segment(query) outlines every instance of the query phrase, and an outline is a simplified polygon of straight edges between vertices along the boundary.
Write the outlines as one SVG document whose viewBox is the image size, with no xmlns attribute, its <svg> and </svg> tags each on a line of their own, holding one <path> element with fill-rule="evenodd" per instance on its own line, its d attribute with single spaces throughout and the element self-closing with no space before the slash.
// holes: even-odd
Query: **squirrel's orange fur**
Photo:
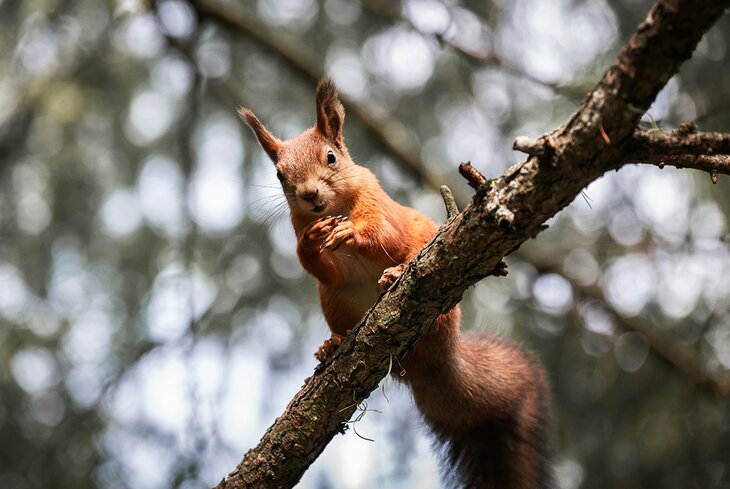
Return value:
<svg viewBox="0 0 730 489">
<path fill-rule="evenodd" d="M 429 218 L 392 200 L 383 190 L 373 173 L 351 161 L 342 134 L 344 112 L 331 79 L 325 78 L 317 86 L 316 125 L 294 139 L 282 141 L 270 134 L 251 111 L 242 108 L 241 113 L 274 163 L 291 211 L 291 218 L 298 240 L 298 254 L 303 267 L 318 279 L 322 309 L 333 335 L 316 354 L 320 360 L 329 355 L 376 301 L 380 294 L 396 280 L 403 268 L 436 233 L 437 227 Z M 460 330 L 461 313 L 458 306 L 441 316 L 401 363 L 406 372 L 403 380 L 410 386 L 416 403 L 449 463 L 443 470 L 448 485 L 467 488 L 528 489 L 549 487 L 550 481 L 545 458 L 545 422 L 548 393 L 542 368 L 532 357 L 517 346 L 496 338 L 482 337 L 462 337 Z"/>
</svg>

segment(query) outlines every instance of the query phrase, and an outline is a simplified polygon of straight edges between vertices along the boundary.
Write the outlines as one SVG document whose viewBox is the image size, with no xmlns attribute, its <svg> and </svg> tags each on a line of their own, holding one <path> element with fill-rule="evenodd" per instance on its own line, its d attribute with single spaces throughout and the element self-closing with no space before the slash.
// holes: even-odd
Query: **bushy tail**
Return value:
<svg viewBox="0 0 730 489">
<path fill-rule="evenodd" d="M 427 369 L 429 379 L 417 374 L 411 378 L 411 385 L 416 403 L 435 436 L 437 446 L 442 455 L 444 479 L 448 487 L 470 489 L 546 489 L 554 487 L 548 464 L 546 427 L 549 408 L 548 391 L 543 371 L 539 363 L 530 355 L 517 346 L 496 338 L 472 337 L 456 341 L 450 356 L 436 372 L 433 368 Z"/>
<path fill-rule="evenodd" d="M 450 427 L 441 427 L 431 424 L 436 440 L 436 444 L 443 458 L 442 474 L 446 487 L 457 489 L 546 489 L 554 487 L 546 458 L 544 434 L 541 430 L 535 430 L 526 440 L 512 420 L 486 419 L 477 426 L 461 429 Z"/>
</svg>

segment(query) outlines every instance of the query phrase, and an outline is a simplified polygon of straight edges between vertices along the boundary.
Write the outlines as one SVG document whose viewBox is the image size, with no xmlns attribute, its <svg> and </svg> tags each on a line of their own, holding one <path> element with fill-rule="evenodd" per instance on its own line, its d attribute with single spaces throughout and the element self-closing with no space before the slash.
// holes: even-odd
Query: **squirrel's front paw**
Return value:
<svg viewBox="0 0 730 489">
<path fill-rule="evenodd" d="M 328 339 L 326 339 L 320 348 L 315 352 L 315 356 L 318 361 L 322 363 L 331 356 L 340 345 L 345 337 L 336 333 L 332 333 L 332 336 Z"/>
<path fill-rule="evenodd" d="M 382 288 L 387 291 L 395 282 L 402 274 L 405 268 L 406 264 L 399 264 L 399 265 L 385 269 L 381 277 L 378 281 L 378 285 Z"/>
<path fill-rule="evenodd" d="M 353 223 L 345 217 L 343 219 L 338 221 L 321 247 L 320 252 L 327 250 L 334 251 L 343 244 L 349 245 L 355 243 L 356 232 Z"/>
<path fill-rule="evenodd" d="M 304 231 L 302 235 L 302 238 L 308 241 L 318 241 L 324 239 L 330 235 L 340 221 L 341 222 L 348 217 L 339 215 L 337 216 L 327 216 L 317 220 L 310 224 Z"/>
</svg>

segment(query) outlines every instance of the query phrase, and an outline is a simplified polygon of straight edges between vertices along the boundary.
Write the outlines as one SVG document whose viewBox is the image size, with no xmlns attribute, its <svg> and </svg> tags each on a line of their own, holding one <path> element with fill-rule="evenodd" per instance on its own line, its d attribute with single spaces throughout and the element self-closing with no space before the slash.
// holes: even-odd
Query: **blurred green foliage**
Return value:
<svg viewBox="0 0 730 489">
<path fill-rule="evenodd" d="M 450 184 L 464 202 L 470 193 L 454 169 L 466 159 L 492 177 L 520 158 L 508 149 L 517 135 L 537 136 L 561 125 L 600 77 L 646 13 L 647 3 L 626 0 L 404 1 L 399 3 L 297 0 L 222 2 L 254 25 L 259 38 L 183 1 L 0 0 L 0 488 L 209 487 L 226 474 L 266 429 L 314 366 L 312 352 L 327 335 L 313 283 L 297 263 L 294 238 L 271 164 L 236 117 L 236 105 L 248 105 L 280 137 L 291 137 L 313 123 L 313 73 L 332 73 L 345 96 L 374 116 L 376 123 L 419 167 L 415 172 L 377 138 L 357 111 L 349 109 L 344 133 L 355 160 L 373 169 L 391 195 L 443 221 L 443 206 L 429 179 Z M 480 283 L 464 298 L 465 328 L 495 331 L 528 344 L 544 361 L 554 390 L 555 467 L 562 487 L 730 488 L 730 405 L 711 385 L 730 370 L 729 178 L 712 185 L 707 174 L 631 166 L 600 180 L 549 223 L 551 228 L 509 258 L 510 276 Z M 301 487 L 439 487 L 434 461 L 407 395 L 390 384 L 370 400 L 384 415 L 368 414 L 358 430 L 376 434 L 375 446 L 350 434 L 338 438 L 306 474 Z M 694 56 L 663 91 L 644 123 L 669 129 L 683 120 L 696 120 L 703 131 L 730 128 L 730 19 L 726 14 L 706 36 Z M 305 63 L 309 75 L 272 47 L 283 44 Z"/>
</svg>

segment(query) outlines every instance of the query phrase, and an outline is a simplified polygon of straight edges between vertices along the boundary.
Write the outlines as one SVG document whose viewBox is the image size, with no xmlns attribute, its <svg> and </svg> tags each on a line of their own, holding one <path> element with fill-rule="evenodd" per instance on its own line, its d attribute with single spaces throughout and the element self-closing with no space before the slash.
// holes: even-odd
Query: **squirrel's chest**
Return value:
<svg viewBox="0 0 730 489">
<path fill-rule="evenodd" d="M 337 323 L 351 323 L 348 327 L 352 326 L 363 317 L 365 313 L 376 301 L 383 291 L 377 284 L 385 267 L 381 264 L 369 260 L 360 254 L 349 250 L 339 250 L 334 253 L 334 257 L 348 279 L 341 284 L 326 286 L 330 301 L 342 310 L 335 314 L 328 314 L 325 309 L 326 318 L 330 324 Z"/>
</svg>

